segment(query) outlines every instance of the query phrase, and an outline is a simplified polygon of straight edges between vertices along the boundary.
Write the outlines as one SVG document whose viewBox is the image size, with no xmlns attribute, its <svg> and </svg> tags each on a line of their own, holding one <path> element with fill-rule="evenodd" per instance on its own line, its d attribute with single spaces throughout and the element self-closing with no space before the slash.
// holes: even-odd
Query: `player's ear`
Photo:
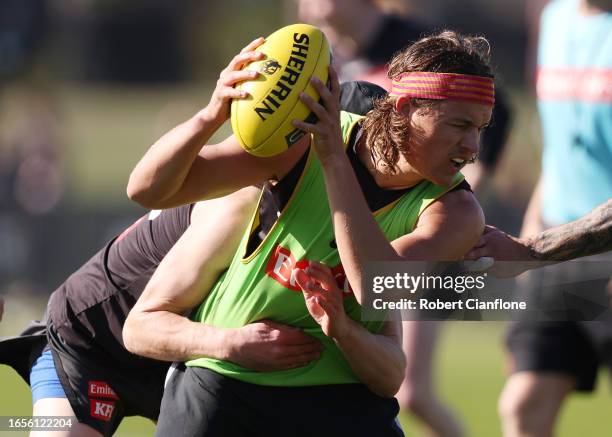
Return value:
<svg viewBox="0 0 612 437">
<path fill-rule="evenodd" d="M 395 109 L 397 112 L 407 116 L 410 112 L 411 106 L 412 104 L 409 97 L 407 96 L 397 96 L 395 100 Z"/>
</svg>

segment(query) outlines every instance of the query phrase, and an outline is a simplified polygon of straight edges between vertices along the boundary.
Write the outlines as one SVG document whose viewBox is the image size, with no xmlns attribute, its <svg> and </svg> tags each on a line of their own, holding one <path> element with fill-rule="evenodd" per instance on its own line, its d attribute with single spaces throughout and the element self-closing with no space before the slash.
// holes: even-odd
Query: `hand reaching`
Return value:
<svg viewBox="0 0 612 437">
<path fill-rule="evenodd" d="M 322 345 L 317 339 L 304 333 L 301 329 L 267 320 L 261 321 L 249 324 L 237 329 L 231 338 L 233 339 L 227 359 L 246 368 L 257 371 L 279 371 L 304 366 L 319 358 L 322 350 Z"/>
<path fill-rule="evenodd" d="M 329 66 L 329 72 L 330 88 L 328 89 L 318 78 L 314 77 L 311 79 L 311 83 L 321 98 L 321 104 L 305 93 L 300 93 L 300 100 L 317 116 L 318 120 L 316 124 L 307 123 L 300 120 L 293 120 L 293 125 L 298 128 L 306 132 L 314 135 L 314 145 L 317 155 L 323 164 L 324 164 L 328 157 L 332 156 L 337 153 L 344 154 L 344 150 L 341 133 L 340 124 L 340 88 L 338 76 L 333 67 Z"/>
<path fill-rule="evenodd" d="M 533 267 L 536 260 L 531 257 L 528 242 L 510 235 L 492 226 L 487 225 L 481 237 L 474 247 L 465 255 L 464 259 L 469 260 L 475 260 L 489 267 L 481 270 L 486 270 L 498 277 L 508 277 L 518 275 Z M 493 262 L 483 262 L 490 260 Z"/>
<path fill-rule="evenodd" d="M 338 287 L 335 280 L 329 268 L 319 263 L 311 262 L 307 269 L 298 271 L 296 275 L 297 282 L 303 292 L 307 308 L 313 318 L 321 327 L 325 335 L 337 339 L 342 337 L 348 332 L 349 326 L 349 319 L 344 310 L 342 292 Z"/>
<path fill-rule="evenodd" d="M 220 125 L 224 123 L 229 117 L 230 113 L 230 105 L 232 99 L 243 99 L 248 97 L 248 92 L 236 89 L 235 86 L 241 82 L 256 79 L 260 74 L 256 71 L 242 69 L 251 62 L 263 59 L 264 54 L 254 50 L 264 42 L 264 37 L 259 37 L 243 48 L 239 54 L 235 56 L 224 70 L 222 70 L 218 79 L 210 101 L 206 108 L 200 114 Z"/>
</svg>

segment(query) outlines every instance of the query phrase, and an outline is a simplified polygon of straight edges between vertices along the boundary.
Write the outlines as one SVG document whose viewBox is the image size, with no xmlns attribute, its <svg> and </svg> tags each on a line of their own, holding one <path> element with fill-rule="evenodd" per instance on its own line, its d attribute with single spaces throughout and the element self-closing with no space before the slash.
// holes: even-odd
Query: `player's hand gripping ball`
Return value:
<svg viewBox="0 0 612 437">
<path fill-rule="evenodd" d="M 312 123 L 316 123 L 316 117 L 299 99 L 300 92 L 305 92 L 316 100 L 320 100 L 318 94 L 310 83 L 311 77 L 316 76 L 325 84 L 328 79 L 328 69 L 330 62 L 330 49 L 325 36 L 321 30 L 313 26 L 304 24 L 294 24 L 280 29 L 267 37 L 265 42 L 256 49 L 265 55 L 262 60 L 249 63 L 244 69 L 259 71 L 258 79 L 243 82 L 235 87 L 249 93 L 248 98 L 231 101 L 231 123 L 234 135 L 246 151 L 256 156 L 267 157 L 282 153 L 298 141 L 305 133 L 291 125 L 292 120 L 297 119 Z"/>
</svg>

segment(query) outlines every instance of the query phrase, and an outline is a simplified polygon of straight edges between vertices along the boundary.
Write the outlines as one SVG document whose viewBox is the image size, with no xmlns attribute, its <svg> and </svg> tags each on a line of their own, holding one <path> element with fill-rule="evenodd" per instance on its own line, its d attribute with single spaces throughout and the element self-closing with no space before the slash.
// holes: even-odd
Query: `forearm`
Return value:
<svg viewBox="0 0 612 437">
<path fill-rule="evenodd" d="M 323 168 L 336 241 L 342 264 L 357 299 L 361 304 L 363 295 L 362 282 L 362 273 L 365 263 L 369 261 L 378 261 L 397 260 L 399 257 L 374 219 L 364 197 L 348 158 L 344 153 L 328 159 Z"/>
<path fill-rule="evenodd" d="M 360 324 L 350 319 L 349 324 L 350 328 L 342 338 L 335 339 L 336 343 L 344 355 L 356 376 L 374 393 L 383 397 L 393 397 L 398 391 L 404 377 L 406 362 L 399 340 L 379 334 L 372 334 Z"/>
<path fill-rule="evenodd" d="M 131 352 L 138 355 L 165 361 L 184 361 L 199 357 L 207 357 L 219 359 L 227 359 L 229 355 L 231 335 L 230 330 L 208 326 L 198 322 L 194 322 L 183 316 L 166 311 L 154 311 L 150 312 L 138 311 L 133 311 L 125 322 L 123 333 L 125 347 Z"/>
<path fill-rule="evenodd" d="M 219 122 L 208 116 L 205 109 L 190 119 L 176 127 L 164 135 L 154 144 L 150 148 L 132 171 L 128 182 L 127 193 L 129 198 L 148 208 L 163 208 L 163 201 L 169 198 L 180 190 L 190 170 L 193 163 L 201 149 L 220 126 Z"/>
<path fill-rule="evenodd" d="M 612 200 L 607 201 L 579 220 L 554 228 L 547 230 L 527 241 L 531 256 L 535 259 L 541 261 L 565 261 L 580 257 L 592 255 L 607 251 L 612 250 Z"/>
</svg>

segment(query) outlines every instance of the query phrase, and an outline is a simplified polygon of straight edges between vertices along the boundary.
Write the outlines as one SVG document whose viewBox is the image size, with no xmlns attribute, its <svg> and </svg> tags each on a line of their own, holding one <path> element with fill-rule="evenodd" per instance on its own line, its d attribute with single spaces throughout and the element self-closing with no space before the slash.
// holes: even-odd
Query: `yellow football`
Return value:
<svg viewBox="0 0 612 437">
<path fill-rule="evenodd" d="M 264 157 L 280 154 L 298 141 L 306 133 L 292 126 L 292 120 L 297 119 L 316 123 L 316 117 L 299 99 L 300 92 L 304 92 L 319 101 L 319 95 L 309 81 L 313 76 L 318 77 L 325 84 L 328 79 L 328 69 L 330 61 L 330 49 L 325 36 L 321 30 L 313 26 L 305 24 L 294 24 L 282 28 L 268 36 L 263 44 L 256 49 L 266 55 L 262 60 L 250 63 L 244 68 L 261 72 L 257 79 L 241 83 L 237 88 L 247 91 L 250 97 L 233 101 L 231 105 L 231 122 L 233 133 L 245 150 L 254 155 Z"/>
</svg>

